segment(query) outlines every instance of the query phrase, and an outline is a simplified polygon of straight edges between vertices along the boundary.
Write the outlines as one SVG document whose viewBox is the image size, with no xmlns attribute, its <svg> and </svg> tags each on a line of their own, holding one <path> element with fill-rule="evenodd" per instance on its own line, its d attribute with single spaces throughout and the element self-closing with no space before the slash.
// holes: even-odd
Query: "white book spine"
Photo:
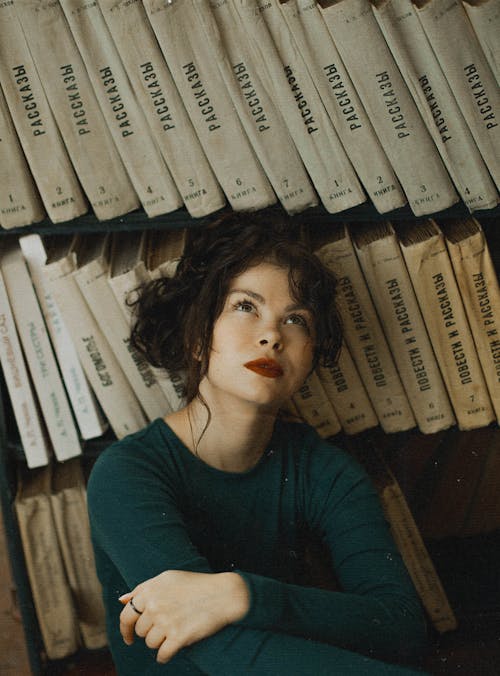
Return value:
<svg viewBox="0 0 500 676">
<path fill-rule="evenodd" d="M 293 395 L 292 400 L 294 404 L 301 416 L 309 425 L 313 426 L 321 437 L 326 438 L 333 436 L 341 431 L 341 425 L 337 414 L 328 398 L 326 393 L 317 374 L 313 372 L 309 376 L 298 392 Z"/>
<path fill-rule="evenodd" d="M 500 84 L 500 43 L 498 36 L 500 33 L 500 0 L 480 0 L 476 2 L 468 2 L 464 0 L 463 4 L 471 23 L 480 43 L 486 58 L 498 83 Z"/>
</svg>

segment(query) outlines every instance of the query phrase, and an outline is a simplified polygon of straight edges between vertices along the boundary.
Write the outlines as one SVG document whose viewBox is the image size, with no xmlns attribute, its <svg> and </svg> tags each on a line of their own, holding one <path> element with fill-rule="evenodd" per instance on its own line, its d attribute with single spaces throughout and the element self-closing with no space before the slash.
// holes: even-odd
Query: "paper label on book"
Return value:
<svg viewBox="0 0 500 676">
<path fill-rule="evenodd" d="M 486 0 L 469 2 L 464 0 L 464 7 L 487 60 L 498 83 L 500 84 L 500 44 L 498 38 L 500 31 L 500 0 Z"/>
<path fill-rule="evenodd" d="M 280 4 L 280 8 L 300 52 L 314 81 L 327 112 L 352 163 L 368 194 L 378 211 L 383 213 L 402 206 L 406 203 L 406 199 L 392 167 L 378 139 L 334 43 L 316 4 L 306 0 L 289 0 Z"/>
<path fill-rule="evenodd" d="M 87 212 L 87 205 L 49 106 L 14 7 L 12 3 L 0 3 L 0 82 L 20 141 L 31 171 L 41 195 L 45 209 L 53 222 L 68 221 Z M 48 156 L 52 161 L 47 164 Z"/>
<path fill-rule="evenodd" d="M 315 428 L 319 435 L 323 438 L 327 438 L 333 436 L 341 431 L 341 425 L 336 412 L 328 398 L 319 378 L 315 372 L 312 372 L 298 392 L 293 395 L 292 400 L 301 416 L 308 424 Z"/>
<path fill-rule="evenodd" d="M 189 213 L 194 217 L 204 216 L 224 207 L 225 199 L 199 141 L 160 49 L 142 3 L 131 3 L 126 0 L 106 0 L 99 3 L 105 19 L 121 57 L 129 78 L 163 156 L 170 170 Z"/>
<path fill-rule="evenodd" d="M 167 167 L 152 136 L 143 113 L 132 90 L 130 83 L 100 9 L 96 2 L 89 3 L 84 0 L 59 0 L 83 59 L 100 106 L 118 150 L 143 207 L 150 217 L 173 211 L 182 205 L 182 201 Z"/>
<path fill-rule="evenodd" d="M 339 3 L 321 9 L 323 16 L 370 119 L 407 196 L 411 208 L 416 215 L 423 215 L 447 208 L 459 200 L 436 148 L 419 114 L 373 14 L 369 0 L 343 0 Z M 369 45 L 369 49 L 359 49 L 360 44 Z"/>
<path fill-rule="evenodd" d="M 144 5 L 148 16 L 185 106 L 209 161 L 226 196 L 232 207 L 237 210 L 255 210 L 275 203 L 276 197 L 257 159 L 234 108 L 216 62 L 214 47 L 207 39 L 196 13 L 196 0 L 177 0 L 173 4 L 167 0 L 145 0 Z"/>
<path fill-rule="evenodd" d="M 432 137 L 462 199 L 470 210 L 493 208 L 499 201 L 498 193 L 493 183 L 468 126 L 446 79 L 410 0 L 389 0 L 378 7 L 373 8 L 374 13 L 400 70 Z"/>
</svg>

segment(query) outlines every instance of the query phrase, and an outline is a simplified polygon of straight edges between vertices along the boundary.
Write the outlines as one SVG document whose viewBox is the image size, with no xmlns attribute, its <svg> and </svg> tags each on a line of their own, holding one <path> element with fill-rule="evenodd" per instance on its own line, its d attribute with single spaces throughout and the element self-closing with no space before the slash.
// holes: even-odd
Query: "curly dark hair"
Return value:
<svg viewBox="0 0 500 676">
<path fill-rule="evenodd" d="M 133 344 L 153 366 L 165 369 L 171 375 L 183 373 L 187 403 L 197 395 L 199 384 L 208 369 L 214 323 L 222 311 L 231 280 L 249 268 L 262 262 L 271 262 L 288 270 L 291 293 L 293 299 L 310 310 L 314 318 L 316 338 L 313 356 L 313 367 L 319 365 L 330 366 L 334 364 L 341 344 L 342 334 L 341 325 L 335 302 L 336 279 L 309 249 L 300 234 L 300 227 L 283 212 L 268 209 L 258 212 L 225 212 L 205 227 L 193 230 L 187 239 L 186 247 L 173 277 L 154 280 L 141 287 L 133 303 L 134 317 L 131 338 Z"/>
</svg>

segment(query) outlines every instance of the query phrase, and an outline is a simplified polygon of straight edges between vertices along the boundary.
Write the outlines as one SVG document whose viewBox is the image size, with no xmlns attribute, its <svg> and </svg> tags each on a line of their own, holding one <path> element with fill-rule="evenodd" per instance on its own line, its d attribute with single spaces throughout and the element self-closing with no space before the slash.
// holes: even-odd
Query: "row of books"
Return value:
<svg viewBox="0 0 500 676">
<path fill-rule="evenodd" d="M 499 202 L 500 168 L 499 17 L 498 0 L 349 0 L 312 2 L 308 0 L 95 0 L 10 0 L 0 4 L 0 225 L 9 228 L 37 222 L 47 216 L 55 223 L 71 220 L 91 209 L 101 221 L 142 207 L 150 218 L 185 206 L 192 217 L 206 216 L 228 203 L 235 209 L 257 209 L 279 201 L 291 214 L 321 203 L 329 213 L 339 212 L 370 200 L 381 214 L 409 204 L 415 215 L 427 215 L 447 208 L 461 198 L 471 211 L 495 207 Z"/>
</svg>

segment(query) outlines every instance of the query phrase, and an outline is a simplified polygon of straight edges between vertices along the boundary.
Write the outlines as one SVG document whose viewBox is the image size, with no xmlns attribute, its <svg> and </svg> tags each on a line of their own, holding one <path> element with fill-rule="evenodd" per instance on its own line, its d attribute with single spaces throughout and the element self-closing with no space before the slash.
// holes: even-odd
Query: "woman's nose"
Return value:
<svg viewBox="0 0 500 676">
<path fill-rule="evenodd" d="M 267 345 L 271 346 L 273 350 L 281 350 L 283 346 L 281 333 L 277 327 L 273 328 L 269 327 L 262 332 L 260 337 L 259 344 L 263 346 Z"/>
</svg>

